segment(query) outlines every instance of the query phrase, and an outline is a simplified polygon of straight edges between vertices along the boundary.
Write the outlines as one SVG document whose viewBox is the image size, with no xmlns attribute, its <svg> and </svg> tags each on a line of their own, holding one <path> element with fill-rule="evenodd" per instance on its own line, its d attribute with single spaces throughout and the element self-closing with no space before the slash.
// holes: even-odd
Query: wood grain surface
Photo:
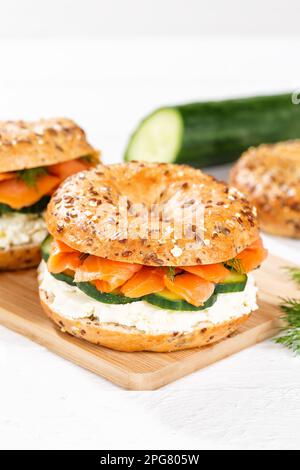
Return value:
<svg viewBox="0 0 300 470">
<path fill-rule="evenodd" d="M 127 389 L 134 390 L 154 390 L 190 373 L 224 358 L 276 334 L 280 325 L 280 312 L 278 305 L 281 297 L 291 297 L 296 296 L 296 288 L 288 278 L 287 274 L 283 269 L 288 263 L 278 258 L 270 256 L 261 269 L 255 273 L 259 289 L 259 308 L 236 333 L 222 342 L 206 348 L 170 353 L 154 353 L 146 352 L 130 353 L 118 352 L 94 345 L 60 332 L 44 314 L 39 303 L 35 270 L 24 271 L 0 274 L 0 323 L 42 345 L 69 360 Z"/>
</svg>

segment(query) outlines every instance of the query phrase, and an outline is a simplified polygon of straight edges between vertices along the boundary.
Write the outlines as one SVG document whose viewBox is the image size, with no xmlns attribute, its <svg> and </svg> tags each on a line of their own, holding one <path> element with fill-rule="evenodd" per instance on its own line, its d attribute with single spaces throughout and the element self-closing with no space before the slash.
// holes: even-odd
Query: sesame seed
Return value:
<svg viewBox="0 0 300 470">
<path fill-rule="evenodd" d="M 176 258 L 180 256 L 181 256 L 182 252 L 182 249 L 176 245 L 170 250 L 170 251 L 172 255 Z"/>
</svg>

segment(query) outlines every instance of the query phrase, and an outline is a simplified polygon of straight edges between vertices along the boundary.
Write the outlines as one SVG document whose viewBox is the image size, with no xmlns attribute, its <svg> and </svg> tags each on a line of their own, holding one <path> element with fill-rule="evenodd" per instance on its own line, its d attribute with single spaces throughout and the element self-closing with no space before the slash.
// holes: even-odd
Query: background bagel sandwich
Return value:
<svg viewBox="0 0 300 470">
<path fill-rule="evenodd" d="M 251 271 L 259 266 L 266 256 L 259 234 L 255 210 L 240 192 L 191 167 L 168 164 L 148 164 L 133 162 L 126 164 L 99 166 L 86 172 L 73 175 L 57 189 L 48 206 L 46 220 L 50 236 L 42 245 L 43 260 L 39 268 L 39 289 L 42 305 L 46 313 L 62 330 L 91 342 L 121 351 L 173 351 L 208 345 L 225 337 L 234 331 L 256 308 L 256 289 Z M 202 217 L 193 224 L 189 218 L 180 237 L 176 231 L 180 209 L 188 207 L 194 216 L 198 207 L 202 210 Z M 157 228 L 140 218 L 142 212 L 141 203 L 150 212 L 155 206 L 161 225 Z M 125 229 L 120 201 L 126 204 L 126 224 Z M 143 232 L 135 231 L 138 226 Z"/>
<path fill-rule="evenodd" d="M 0 121 L 0 270 L 19 269 L 38 265 L 40 258 L 40 244 L 47 234 L 45 223 L 42 216 L 52 193 L 65 178 L 79 171 L 95 166 L 99 158 L 98 153 L 87 141 L 84 131 L 71 120 L 62 118 L 31 122 L 19 121 Z"/>
<path fill-rule="evenodd" d="M 255 148 L 251 148 L 243 154 L 239 160 L 234 166 L 231 172 L 231 184 L 242 191 L 248 198 L 251 203 L 256 206 L 261 228 L 265 231 L 273 234 L 287 237 L 300 238 L 300 140 L 277 143 L 275 144 L 265 144 Z"/>
</svg>

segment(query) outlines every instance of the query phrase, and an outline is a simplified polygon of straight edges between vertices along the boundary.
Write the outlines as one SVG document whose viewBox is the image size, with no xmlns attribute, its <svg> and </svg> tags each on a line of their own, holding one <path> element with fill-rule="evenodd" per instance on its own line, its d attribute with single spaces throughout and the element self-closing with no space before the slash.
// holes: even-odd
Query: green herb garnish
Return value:
<svg viewBox="0 0 300 470">
<path fill-rule="evenodd" d="M 44 167 L 38 167 L 36 168 L 21 170 L 17 172 L 18 176 L 27 186 L 32 187 L 36 187 L 36 184 L 37 178 L 48 173 L 46 168 Z"/>
<path fill-rule="evenodd" d="M 286 327 L 283 328 L 281 336 L 275 338 L 275 342 L 283 345 L 287 347 L 297 354 L 300 354 L 300 301 L 293 299 L 287 299 L 280 305 L 281 309 L 284 313 L 283 318 L 286 323 Z"/>
<path fill-rule="evenodd" d="M 240 274 L 244 274 L 245 273 L 243 267 L 242 262 L 240 259 L 236 258 L 233 258 L 225 262 L 225 267 L 227 267 L 231 270 L 233 270 Z"/>
<path fill-rule="evenodd" d="M 176 268 L 171 266 L 170 266 L 168 267 L 167 268 L 167 277 L 172 281 L 174 281 L 175 276 L 176 272 Z"/>
<path fill-rule="evenodd" d="M 281 335 L 274 340 L 276 343 L 281 344 L 292 350 L 296 354 L 300 354 L 300 299 L 285 299 L 280 307 L 284 314 L 281 318 L 285 321 L 286 325 L 282 330 Z M 289 272 L 292 279 L 293 280 L 300 285 L 300 268 L 294 267 L 285 267 L 284 269 Z"/>
<path fill-rule="evenodd" d="M 285 267 L 284 269 L 289 272 L 289 273 L 294 281 L 300 285 L 300 268 L 294 267 Z"/>
</svg>

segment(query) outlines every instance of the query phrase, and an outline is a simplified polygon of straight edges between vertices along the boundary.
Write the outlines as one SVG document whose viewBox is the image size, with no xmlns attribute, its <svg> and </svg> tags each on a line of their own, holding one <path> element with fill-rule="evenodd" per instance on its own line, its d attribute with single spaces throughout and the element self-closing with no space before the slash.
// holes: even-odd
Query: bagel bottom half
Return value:
<svg viewBox="0 0 300 470">
<path fill-rule="evenodd" d="M 41 258 L 40 245 L 38 244 L 29 244 L 27 245 L 23 245 L 11 247 L 7 249 L 3 250 L 0 249 L 0 271 L 5 271 L 30 268 L 35 267 L 39 264 Z"/>
<path fill-rule="evenodd" d="M 181 333 L 147 334 L 134 328 L 126 327 L 110 323 L 100 323 L 87 318 L 77 319 L 69 319 L 59 314 L 52 309 L 46 292 L 40 289 L 40 296 L 42 307 L 47 315 L 59 328 L 62 332 L 66 332 L 74 336 L 98 345 L 104 346 L 111 349 L 127 352 L 145 351 L 162 352 L 170 352 L 202 347 L 210 345 L 219 341 L 225 338 L 237 330 L 237 328 L 249 318 L 250 314 L 247 314 L 216 325 L 203 324 L 203 327 L 198 328 L 191 332 Z"/>
</svg>

